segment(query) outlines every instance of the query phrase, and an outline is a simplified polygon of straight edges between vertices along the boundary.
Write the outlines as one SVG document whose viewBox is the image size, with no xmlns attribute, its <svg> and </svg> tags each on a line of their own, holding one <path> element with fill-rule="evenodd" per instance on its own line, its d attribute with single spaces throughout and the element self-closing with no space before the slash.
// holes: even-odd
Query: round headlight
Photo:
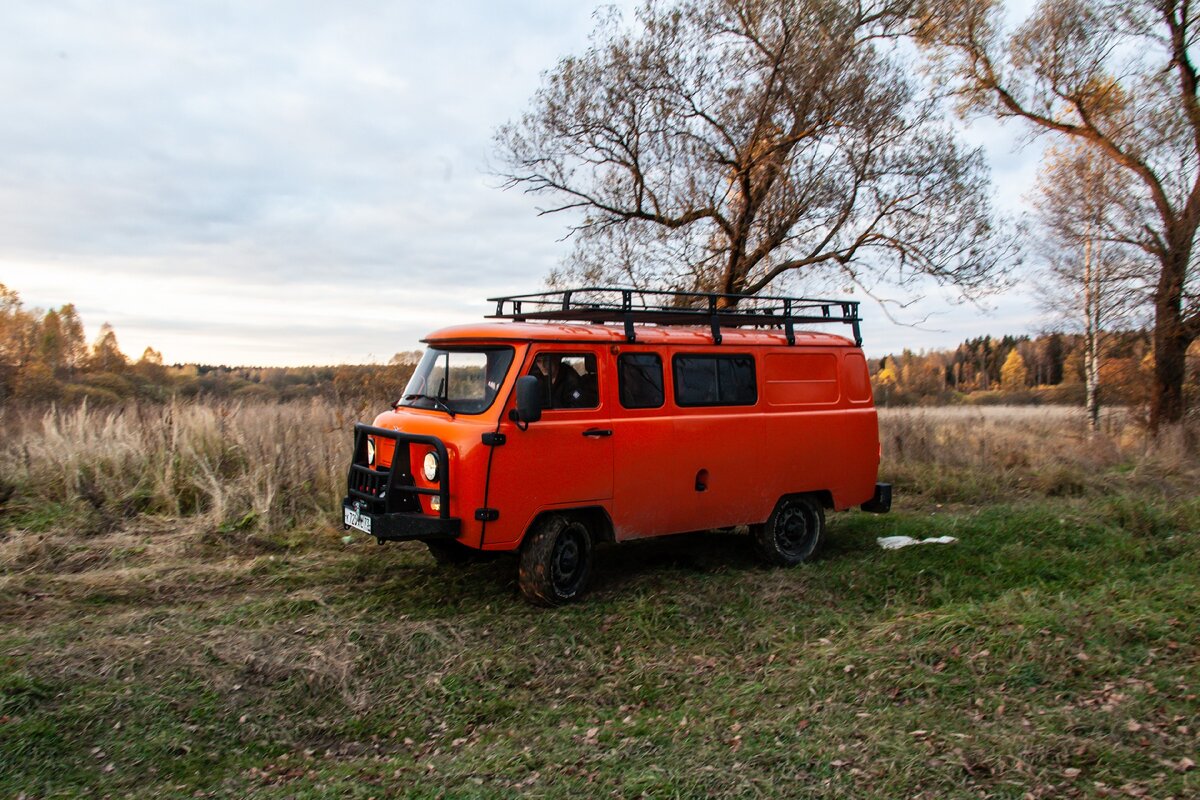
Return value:
<svg viewBox="0 0 1200 800">
<path fill-rule="evenodd" d="M 423 472 L 426 480 L 432 482 L 437 480 L 439 463 L 437 454 L 434 452 L 430 452 L 425 455 L 423 463 Z"/>
<path fill-rule="evenodd" d="M 376 445 L 373 437 L 368 437 L 367 444 L 367 450 L 366 448 L 368 465 L 374 465 L 376 457 Z"/>
</svg>

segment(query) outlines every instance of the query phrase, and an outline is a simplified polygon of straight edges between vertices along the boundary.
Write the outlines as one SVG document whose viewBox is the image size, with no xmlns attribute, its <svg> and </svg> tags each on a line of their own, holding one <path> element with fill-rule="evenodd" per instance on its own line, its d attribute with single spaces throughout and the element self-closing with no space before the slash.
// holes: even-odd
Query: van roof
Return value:
<svg viewBox="0 0 1200 800">
<path fill-rule="evenodd" d="M 503 323 L 478 323 L 442 328 L 431 333 L 421 341 L 431 344 L 485 340 L 575 342 L 628 344 L 623 328 L 615 325 L 588 325 L 553 323 L 507 322 Z M 706 327 L 674 326 L 640 326 L 636 327 L 636 344 L 712 345 L 713 341 L 712 331 Z M 723 338 L 722 347 L 731 346 L 768 345 L 789 346 L 784 331 L 769 329 L 743 329 L 723 327 L 721 333 Z M 796 346 L 829 346 L 854 347 L 853 341 L 846 337 L 831 333 L 795 330 Z"/>
</svg>

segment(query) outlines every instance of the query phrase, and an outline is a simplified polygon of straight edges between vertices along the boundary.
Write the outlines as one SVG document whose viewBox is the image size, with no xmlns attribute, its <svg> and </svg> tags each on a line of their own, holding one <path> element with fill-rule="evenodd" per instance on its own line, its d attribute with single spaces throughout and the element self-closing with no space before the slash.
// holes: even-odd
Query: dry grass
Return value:
<svg viewBox="0 0 1200 800">
<path fill-rule="evenodd" d="M 78 408 L 35 412 L 8 409 L 0 419 L 0 508 L 17 517 L 21 527 L 36 530 L 59 526 L 64 513 L 75 516 L 74 528 L 100 534 L 120 527 L 123 520 L 149 515 L 190 519 L 210 531 L 225 535 L 273 533 L 337 514 L 353 421 L 370 417 L 370 411 L 319 400 L 281 404 L 241 403 L 134 404 L 118 409 Z M 1113 476 L 1167 487 L 1194 483 L 1198 461 L 1197 430 L 1180 428 L 1151 443 L 1137 424 L 1121 411 L 1108 412 L 1100 435 L 1089 435 L 1080 409 L 1061 407 L 957 407 L 926 409 L 884 409 L 880 414 L 884 474 L 904 492 L 938 501 L 987 500 L 1002 492 L 1031 492 L 1051 496 L 1109 489 Z"/>
<path fill-rule="evenodd" d="M 457 570 L 438 569 L 419 545 L 343 544 L 335 515 L 352 421 L 366 415 L 324 403 L 285 405 L 138 407 L 5 416 L 0 477 L 14 492 L 0 520 L 0 754 L 0 796 L 265 797 L 754 796 L 973 797 L 1194 796 L 1198 657 L 1196 459 L 1184 434 L 1152 451 L 1132 423 L 1114 417 L 1102 437 L 1088 437 L 1077 412 L 1046 407 L 886 411 L 881 414 L 885 474 L 898 484 L 893 515 L 835 514 L 825 556 L 807 569 L 767 571 L 755 564 L 744 537 L 725 533 L 600 548 L 593 593 L 579 606 L 547 612 L 520 604 L 508 559 Z M 874 545 L 877 535 L 956 536 L 958 545 L 883 552 Z"/>
<path fill-rule="evenodd" d="M 1015 493 L 1058 496 L 1110 491 L 1116 484 L 1173 492 L 1193 489 L 1200 471 L 1200 431 L 1183 426 L 1161 433 L 1157 440 L 1148 437 L 1143 427 L 1121 409 L 1107 410 L 1098 433 L 1089 432 L 1082 409 L 1057 406 L 1008 406 L 978 407 L 956 406 L 951 407 L 880 410 L 880 432 L 883 454 L 881 472 L 902 490 L 938 501 L 986 501 Z"/>
<path fill-rule="evenodd" d="M 268 530 L 286 527 L 309 515 L 328 513 L 340 497 L 352 423 L 358 416 L 351 410 L 320 400 L 287 404 L 193 403 L 131 405 L 115 410 L 80 407 L 41 413 L 9 412 L 2 423 L 7 434 L 0 452 L 0 484 L 13 489 L 9 509 L 34 514 L 48 504 L 68 506 L 89 513 L 93 527 L 102 531 L 114 527 L 119 520 L 145 514 L 196 517 L 215 527 Z"/>
</svg>

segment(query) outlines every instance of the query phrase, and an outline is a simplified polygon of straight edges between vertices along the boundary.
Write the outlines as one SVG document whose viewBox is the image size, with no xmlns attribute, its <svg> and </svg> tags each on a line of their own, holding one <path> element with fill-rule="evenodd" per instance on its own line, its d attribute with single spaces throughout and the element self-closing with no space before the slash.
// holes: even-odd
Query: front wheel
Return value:
<svg viewBox="0 0 1200 800">
<path fill-rule="evenodd" d="M 823 508 L 819 501 L 809 496 L 782 497 L 765 524 L 752 526 L 751 531 L 757 553 L 769 563 L 781 566 L 793 566 L 813 559 L 824 536 L 825 522 Z"/>
<path fill-rule="evenodd" d="M 559 514 L 550 514 L 538 521 L 527 535 L 521 547 L 518 580 L 519 589 L 526 600 L 536 605 L 557 606 L 576 600 L 583 594 L 590 576 L 593 550 L 591 533 L 586 524 L 579 519 Z"/>
</svg>

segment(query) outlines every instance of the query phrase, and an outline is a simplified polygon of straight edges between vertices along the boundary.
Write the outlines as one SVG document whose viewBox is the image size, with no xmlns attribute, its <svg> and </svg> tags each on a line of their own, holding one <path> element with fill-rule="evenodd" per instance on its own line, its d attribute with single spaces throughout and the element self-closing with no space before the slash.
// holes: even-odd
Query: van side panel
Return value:
<svg viewBox="0 0 1200 800">
<path fill-rule="evenodd" d="M 832 494 L 834 508 L 844 510 L 872 498 L 876 478 L 878 445 L 874 408 L 858 409 L 839 408 L 834 411 L 801 410 L 770 414 L 766 419 L 764 437 L 764 461 L 780 465 L 780 473 L 775 484 L 775 499 L 787 494 L 828 490 Z"/>
<path fill-rule="evenodd" d="M 683 355 L 753 355 L 756 347 L 687 347 L 656 347 L 663 360 L 665 403 L 660 409 L 626 409 L 614 401 L 615 476 L 613 502 L 614 533 L 617 541 L 740 524 L 753 520 L 769 488 L 762 485 L 755 450 L 761 424 L 761 395 L 755 405 L 679 407 L 675 397 L 675 357 Z"/>
<path fill-rule="evenodd" d="M 679 407 L 673 393 L 672 356 L 678 353 L 732 353 L 731 347 L 662 348 L 668 402 L 654 411 L 622 409 L 614 396 L 614 463 L 613 519 L 617 540 L 766 521 L 779 498 L 792 493 L 828 491 L 836 508 L 843 509 L 863 503 L 873 495 L 879 456 L 876 412 L 872 404 L 865 359 L 857 348 L 736 348 L 755 356 L 759 398 L 754 406 Z"/>
<path fill-rule="evenodd" d="M 872 403 L 865 359 L 858 349 L 816 348 L 808 352 L 794 353 L 767 352 L 764 378 L 768 400 L 761 439 L 764 464 L 774 465 L 778 473 L 775 484 L 775 499 L 786 494 L 829 490 L 835 509 L 846 509 L 867 501 L 873 494 L 877 475 L 879 450 L 876 413 Z"/>
<path fill-rule="evenodd" d="M 601 407 L 588 413 L 576 412 L 578 432 L 550 412 L 521 432 L 506 417 L 514 402 L 511 395 L 502 409 L 501 429 L 509 440 L 495 451 L 489 505 L 500 509 L 499 519 L 487 524 L 485 549 L 517 548 L 532 521 L 543 511 L 584 505 L 604 508 L 611 517 L 617 541 L 765 521 L 782 495 L 809 492 L 830 492 L 836 509 L 852 508 L 874 495 L 879 453 L 878 430 L 865 359 L 858 348 L 833 346 L 682 346 L 626 345 L 594 349 L 601 374 Z M 735 352 L 754 355 L 758 395 L 756 405 L 681 407 L 675 401 L 673 356 L 681 353 L 728 354 Z M 653 352 L 662 356 L 665 401 L 660 408 L 626 409 L 620 403 L 616 364 L 618 353 Z M 598 471 L 612 476 L 611 491 L 581 491 L 580 481 Z M 471 509 L 464 509 L 464 528 L 473 532 L 462 539 L 478 546 L 479 523 L 471 519 Z M 589 426 L 612 428 L 612 438 L 589 440 L 579 434 Z M 597 457 L 606 442 L 611 442 L 612 467 Z M 549 441 L 561 439 L 561 451 Z"/>
<path fill-rule="evenodd" d="M 774 409 L 837 405 L 840 398 L 839 366 L 837 354 L 829 352 L 767 352 L 763 356 L 765 392 L 767 405 Z"/>
<path fill-rule="evenodd" d="M 735 409 L 679 409 L 673 423 L 675 449 L 666 460 L 664 478 L 669 482 L 662 488 L 674 502 L 675 531 L 696 530 L 742 524 L 756 520 L 768 487 L 764 485 L 757 444 L 761 438 L 762 418 L 749 407 Z"/>
</svg>

